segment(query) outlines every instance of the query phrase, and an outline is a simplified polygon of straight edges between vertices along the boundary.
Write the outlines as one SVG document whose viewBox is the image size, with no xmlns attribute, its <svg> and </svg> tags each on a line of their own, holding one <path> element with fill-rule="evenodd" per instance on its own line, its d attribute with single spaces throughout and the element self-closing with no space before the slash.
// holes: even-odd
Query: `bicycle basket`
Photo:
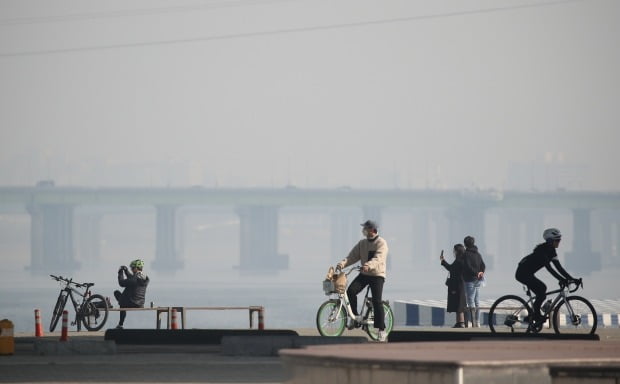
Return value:
<svg viewBox="0 0 620 384">
<path fill-rule="evenodd" d="M 325 294 L 328 295 L 338 293 L 344 293 L 346 289 L 347 281 L 346 274 L 342 273 L 334 276 L 331 280 L 327 279 L 323 281 L 323 289 Z"/>
<path fill-rule="evenodd" d="M 329 280 L 327 279 L 323 281 L 323 290 L 326 295 L 329 295 L 333 293 L 337 293 L 335 288 L 335 284 L 333 280 Z"/>
</svg>

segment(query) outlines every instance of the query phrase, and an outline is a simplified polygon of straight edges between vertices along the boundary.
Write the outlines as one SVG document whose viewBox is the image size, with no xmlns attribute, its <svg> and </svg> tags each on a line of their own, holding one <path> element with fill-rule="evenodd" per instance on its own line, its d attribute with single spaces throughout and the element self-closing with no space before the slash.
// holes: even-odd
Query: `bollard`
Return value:
<svg viewBox="0 0 620 384">
<path fill-rule="evenodd" d="M 13 323 L 7 319 L 0 320 L 0 355 L 13 355 L 15 350 L 14 337 L 14 330 Z"/>
<path fill-rule="evenodd" d="M 177 311 L 174 307 L 171 311 L 171 324 L 170 328 L 175 330 L 178 329 L 177 322 Z"/>
<path fill-rule="evenodd" d="M 264 307 L 260 307 L 259 311 L 258 312 L 258 329 L 260 330 L 264 330 Z"/>
<path fill-rule="evenodd" d="M 40 309 L 35 309 L 35 337 L 42 337 L 44 336 L 41 321 Z"/>
<path fill-rule="evenodd" d="M 62 327 L 60 341 L 64 342 L 68 340 L 68 311 L 64 309 L 62 316 Z"/>
</svg>

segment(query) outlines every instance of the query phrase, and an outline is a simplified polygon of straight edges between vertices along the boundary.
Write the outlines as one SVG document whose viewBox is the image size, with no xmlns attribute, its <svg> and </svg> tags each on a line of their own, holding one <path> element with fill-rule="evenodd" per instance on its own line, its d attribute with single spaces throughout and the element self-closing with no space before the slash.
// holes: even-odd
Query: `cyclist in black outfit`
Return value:
<svg viewBox="0 0 620 384">
<path fill-rule="evenodd" d="M 534 249 L 533 253 L 523 258 L 519 263 L 515 276 L 518 281 L 526 285 L 536 296 L 533 306 L 534 315 L 532 320 L 537 321 L 543 320 L 540 309 L 546 297 L 547 287 L 542 281 L 535 277 L 535 273 L 544 267 L 559 281 L 575 280 L 561 265 L 558 258 L 556 250 L 561 240 L 561 232 L 555 228 L 549 228 L 544 231 L 543 236 L 545 243 L 540 244 Z M 553 263 L 557 271 L 552 268 L 551 263 Z"/>
<path fill-rule="evenodd" d="M 144 308 L 146 289 L 149 282 L 149 278 L 142 271 L 145 263 L 141 260 L 135 260 L 130 263 L 131 273 L 126 266 L 120 266 L 118 273 L 118 282 L 120 286 L 125 288 L 122 293 L 118 290 L 114 291 L 114 295 L 119 304 L 120 308 Z M 126 315 L 126 311 L 120 311 L 120 317 L 117 329 L 122 329 Z"/>
</svg>

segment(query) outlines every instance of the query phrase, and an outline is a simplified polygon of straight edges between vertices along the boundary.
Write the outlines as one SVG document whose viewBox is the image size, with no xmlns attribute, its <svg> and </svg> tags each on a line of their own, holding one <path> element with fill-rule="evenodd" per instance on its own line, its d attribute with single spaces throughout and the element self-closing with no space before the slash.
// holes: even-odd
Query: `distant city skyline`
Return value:
<svg viewBox="0 0 620 384">
<path fill-rule="evenodd" d="M 482 186 L 473 184 L 467 185 L 448 185 L 443 177 L 440 165 L 431 167 L 422 175 L 405 175 L 395 169 L 383 176 L 379 183 L 348 185 L 333 184 L 317 182 L 309 184 L 302 174 L 291 172 L 278 178 L 272 176 L 269 183 L 250 185 L 241 182 L 235 184 L 233 179 L 217 175 L 205 165 L 191 161 L 171 161 L 163 164 L 155 161 L 140 163 L 120 163 L 109 160 L 91 159 L 83 161 L 79 164 L 73 164 L 61 158 L 52 158 L 33 160 L 18 156 L 8 161 L 15 167 L 0 168 L 0 178 L 3 182 L 2 186 L 31 186 L 41 181 L 52 181 L 60 186 L 113 187 L 123 186 L 156 187 L 168 186 L 173 187 L 195 186 L 210 187 L 279 187 L 292 186 L 304 188 L 337 188 L 342 187 L 391 189 L 486 189 L 540 191 L 551 191 L 560 189 L 575 190 L 587 190 L 587 166 L 575 164 L 566 163 L 561 154 L 547 153 L 544 161 L 510 164 L 506 171 L 505 181 L 499 185 Z"/>
</svg>

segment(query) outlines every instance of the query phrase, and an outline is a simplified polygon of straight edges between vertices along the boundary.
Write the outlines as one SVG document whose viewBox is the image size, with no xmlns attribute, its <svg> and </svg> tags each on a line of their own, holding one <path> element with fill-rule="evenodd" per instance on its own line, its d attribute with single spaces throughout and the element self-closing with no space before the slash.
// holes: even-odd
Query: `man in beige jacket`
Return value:
<svg viewBox="0 0 620 384">
<path fill-rule="evenodd" d="M 357 300 L 357 296 L 366 286 L 370 285 L 374 314 L 374 327 L 379 330 L 379 341 L 383 342 L 387 341 L 387 335 L 385 331 L 384 317 L 385 315 L 382 300 L 382 295 L 383 287 L 386 275 L 386 261 L 388 253 L 388 246 L 386 241 L 378 235 L 378 231 L 377 224 L 370 220 L 362 224 L 362 232 L 365 237 L 356 244 L 350 252 L 348 256 L 337 265 L 340 270 L 360 261 L 362 269 L 359 275 L 352 281 L 347 290 L 347 294 L 353 311 L 356 316 L 355 321 L 359 323 L 363 319 L 358 315 Z"/>
</svg>

